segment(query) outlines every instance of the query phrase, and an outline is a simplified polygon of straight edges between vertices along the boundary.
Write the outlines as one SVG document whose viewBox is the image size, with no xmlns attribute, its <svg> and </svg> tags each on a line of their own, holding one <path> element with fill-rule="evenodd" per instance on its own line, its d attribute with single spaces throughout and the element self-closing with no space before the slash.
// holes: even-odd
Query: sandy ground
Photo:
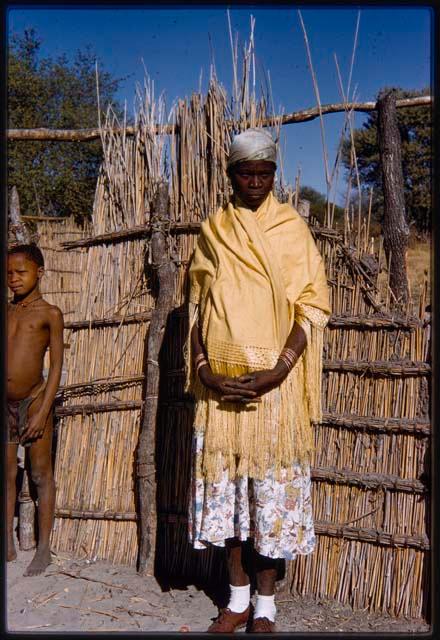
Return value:
<svg viewBox="0 0 440 640">
<path fill-rule="evenodd" d="M 140 577 L 133 567 L 116 566 L 103 561 L 94 562 L 86 558 L 79 559 L 63 554 L 53 555 L 53 562 L 41 576 L 23 578 L 23 573 L 33 556 L 33 551 L 18 551 L 18 559 L 7 565 L 7 627 L 9 631 L 50 633 L 63 631 L 98 632 L 108 631 L 121 632 L 204 632 L 217 614 L 217 607 L 204 591 L 192 586 L 163 592 L 153 576 Z M 311 631 L 319 632 L 380 631 L 411 633 L 429 632 L 430 628 L 423 620 L 394 619 L 386 615 L 369 614 L 365 611 L 353 611 L 350 607 L 333 601 L 294 597 L 289 594 L 277 594 L 277 630 L 290 632 Z"/>
</svg>

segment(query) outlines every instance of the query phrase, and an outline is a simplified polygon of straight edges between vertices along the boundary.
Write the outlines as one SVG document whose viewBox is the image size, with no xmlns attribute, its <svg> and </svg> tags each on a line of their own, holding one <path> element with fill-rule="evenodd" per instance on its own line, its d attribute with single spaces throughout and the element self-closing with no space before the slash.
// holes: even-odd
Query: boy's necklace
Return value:
<svg viewBox="0 0 440 640">
<path fill-rule="evenodd" d="M 42 297 L 41 295 L 27 302 L 12 302 L 11 304 L 15 307 L 25 308 L 29 306 L 35 302 L 43 298 Z"/>
</svg>

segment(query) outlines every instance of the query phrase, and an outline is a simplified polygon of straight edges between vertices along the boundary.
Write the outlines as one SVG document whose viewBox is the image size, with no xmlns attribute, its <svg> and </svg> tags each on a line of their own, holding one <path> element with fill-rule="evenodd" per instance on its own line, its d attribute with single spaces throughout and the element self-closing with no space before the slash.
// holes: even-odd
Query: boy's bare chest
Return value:
<svg viewBox="0 0 440 640">
<path fill-rule="evenodd" d="M 8 309 L 7 327 L 8 339 L 8 344 L 18 344 L 18 342 L 25 342 L 29 344 L 33 344 L 35 347 L 39 346 L 43 347 L 47 346 L 49 337 L 49 332 L 47 324 L 42 314 L 29 309 L 17 309 L 13 307 Z"/>
</svg>

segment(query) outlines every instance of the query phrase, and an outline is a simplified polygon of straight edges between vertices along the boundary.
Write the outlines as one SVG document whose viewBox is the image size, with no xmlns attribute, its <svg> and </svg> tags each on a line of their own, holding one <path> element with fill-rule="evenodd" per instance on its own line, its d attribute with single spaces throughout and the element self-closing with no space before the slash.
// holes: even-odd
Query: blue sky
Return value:
<svg viewBox="0 0 440 640">
<path fill-rule="evenodd" d="M 123 6 L 63 8 L 33 7 L 15 6 L 8 11 L 8 30 L 20 33 L 33 26 L 42 40 L 41 55 L 73 54 L 90 44 L 105 68 L 117 77 L 129 76 L 121 85 L 118 97 L 132 113 L 135 83 L 142 81 L 144 74 L 142 60 L 155 85 L 156 94 L 165 91 L 169 108 L 175 98 L 197 91 L 202 71 L 202 88 L 205 88 L 213 55 L 218 77 L 230 93 L 232 70 L 226 6 L 168 6 L 144 8 Z M 374 100 L 381 87 L 393 85 L 408 89 L 421 89 L 431 84 L 431 13 L 429 7 L 361 7 L 359 33 L 351 87 L 357 87 L 358 101 Z M 283 5 L 230 7 L 232 29 L 238 32 L 241 44 L 249 38 L 251 13 L 255 18 L 255 44 L 258 65 L 270 72 L 275 108 L 287 113 L 316 105 L 302 32 L 296 8 Z M 308 36 L 322 103 L 341 102 L 333 53 L 338 57 L 344 84 L 347 82 L 357 18 L 357 7 L 313 7 L 309 5 L 301 9 Z M 284 126 L 281 142 L 284 153 L 285 178 L 292 183 L 300 166 L 301 182 L 326 193 L 319 120 L 309 122 Z M 324 120 L 330 165 L 334 159 L 343 120 L 342 114 L 327 115 Z M 355 124 L 360 126 L 365 116 L 356 113 Z M 344 186 L 341 182 L 337 198 L 341 201 Z"/>
</svg>

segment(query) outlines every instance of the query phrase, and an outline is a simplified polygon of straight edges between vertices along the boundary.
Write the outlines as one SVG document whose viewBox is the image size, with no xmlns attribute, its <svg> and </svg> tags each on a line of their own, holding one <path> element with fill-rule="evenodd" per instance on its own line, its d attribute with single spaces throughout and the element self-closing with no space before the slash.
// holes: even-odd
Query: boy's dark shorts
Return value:
<svg viewBox="0 0 440 640">
<path fill-rule="evenodd" d="M 28 416 L 28 410 L 33 401 L 37 399 L 43 392 L 46 386 L 46 380 L 42 378 L 41 382 L 28 398 L 17 400 L 7 400 L 8 409 L 7 430 L 7 442 L 10 444 L 15 444 L 19 445 L 21 437 L 26 427 Z M 29 441 L 24 444 L 25 447 L 29 447 L 32 443 Z"/>
<path fill-rule="evenodd" d="M 29 406 L 36 397 L 27 398 L 15 401 L 9 400 L 7 401 L 8 408 L 7 431 L 7 442 L 10 444 L 20 444 L 20 438 L 26 426 L 28 415 L 28 410 Z M 30 442 L 23 446 L 30 446 Z"/>
</svg>

